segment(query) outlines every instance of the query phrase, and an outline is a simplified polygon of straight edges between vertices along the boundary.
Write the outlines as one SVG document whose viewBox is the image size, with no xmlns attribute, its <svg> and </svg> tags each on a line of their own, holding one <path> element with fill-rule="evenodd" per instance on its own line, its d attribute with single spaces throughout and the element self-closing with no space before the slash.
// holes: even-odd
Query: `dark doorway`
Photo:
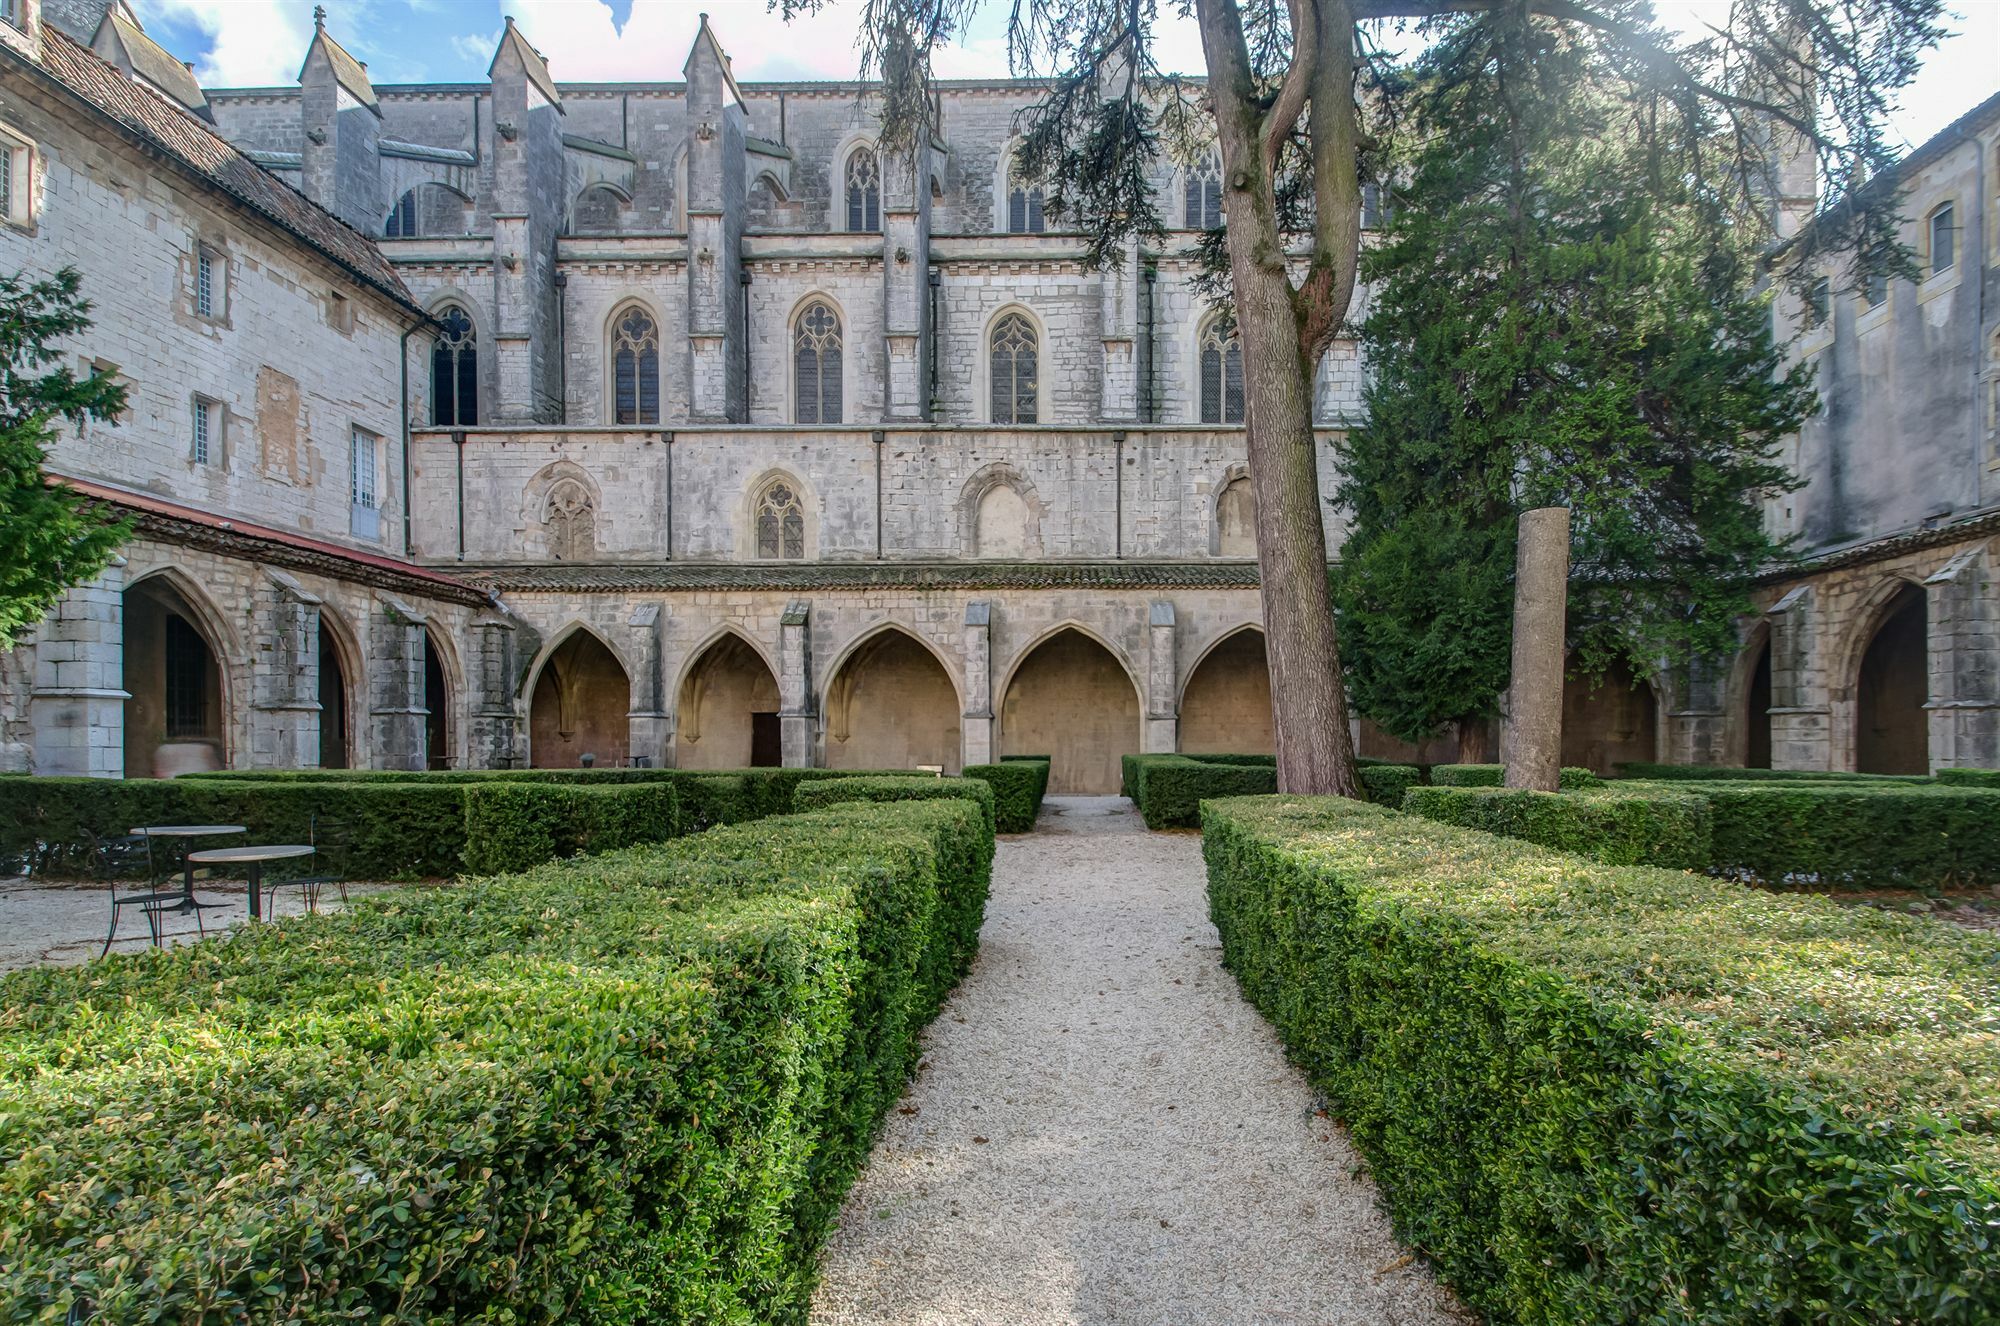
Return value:
<svg viewBox="0 0 2000 1326">
<path fill-rule="evenodd" d="M 1747 747 L 1745 761 L 1746 768 L 1772 768 L 1772 728 L 1770 710 L 1772 703 L 1771 651 L 1768 640 L 1760 648 L 1757 661 L 1753 669 L 1746 704 Z"/>
<path fill-rule="evenodd" d="M 346 679 L 337 647 L 330 631 L 322 620 L 318 629 L 318 698 L 320 710 L 318 763 L 320 768 L 341 769 L 349 767 L 349 723 Z"/>
<path fill-rule="evenodd" d="M 1927 617 L 1924 591 L 1908 584 L 1892 600 L 1861 661 L 1856 687 L 1856 770 L 1869 773 L 1922 774 L 1929 772 L 1927 697 Z"/>
<path fill-rule="evenodd" d="M 1657 703 L 1651 684 L 1636 677 L 1624 662 L 1613 661 L 1598 676 L 1567 676 L 1564 689 L 1561 763 L 1565 766 L 1584 767 L 1602 775 L 1613 775 L 1621 762 L 1651 762 L 1657 759 Z"/>
<path fill-rule="evenodd" d="M 425 747 L 425 768 L 435 770 L 451 768 L 451 752 L 448 727 L 449 695 L 441 658 L 430 636 L 426 632 L 424 665 Z"/>
<path fill-rule="evenodd" d="M 778 712 L 751 712 L 751 748 L 750 767 L 778 767 L 782 765 L 782 744 L 780 718 Z"/>
</svg>

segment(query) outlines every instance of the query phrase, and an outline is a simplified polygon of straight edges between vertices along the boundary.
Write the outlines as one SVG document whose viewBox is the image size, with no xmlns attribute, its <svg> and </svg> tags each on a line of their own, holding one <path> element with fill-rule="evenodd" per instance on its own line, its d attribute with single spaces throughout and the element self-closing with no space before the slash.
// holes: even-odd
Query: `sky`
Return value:
<svg viewBox="0 0 2000 1326">
<path fill-rule="evenodd" d="M 704 8 L 741 81 L 854 78 L 860 58 L 854 35 L 862 0 L 828 0 L 821 13 L 786 24 L 760 0 L 325 0 L 331 32 L 368 67 L 377 83 L 482 81 L 508 14 L 548 60 L 559 82 L 676 80 Z M 178 57 L 193 63 L 204 86 L 293 85 L 311 37 L 313 0 L 133 0 L 147 31 Z M 1891 122 L 1892 134 L 1914 147 L 2000 88 L 2000 0 L 1948 0 L 1952 36 L 1935 49 Z M 1010 0 L 986 0 L 969 30 L 934 62 L 943 77 L 996 77 L 1008 74 L 1005 27 Z M 1199 74 L 1203 61 L 1193 22 L 1173 17 L 1174 4 L 1164 3 L 1157 50 L 1163 67 Z M 1658 0 L 1656 8 L 1667 24 L 1686 29 L 1727 15 L 1727 0 Z"/>
</svg>

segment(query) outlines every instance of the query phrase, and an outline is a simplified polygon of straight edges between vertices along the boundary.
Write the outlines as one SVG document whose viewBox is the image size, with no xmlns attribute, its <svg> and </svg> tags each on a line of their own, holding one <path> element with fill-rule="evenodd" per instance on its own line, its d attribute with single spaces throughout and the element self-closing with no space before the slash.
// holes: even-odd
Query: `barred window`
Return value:
<svg viewBox="0 0 2000 1326">
<path fill-rule="evenodd" d="M 1186 179 L 1184 227 L 1191 230 L 1212 230 L 1222 226 L 1222 210 L 1221 169 L 1219 159 L 1212 154 L 1199 165 L 1190 169 Z"/>
<path fill-rule="evenodd" d="M 615 319 L 613 342 L 614 383 L 614 422 L 621 425 L 659 423 L 659 340 L 656 324 L 645 310 L 635 306 L 625 310 Z"/>
<path fill-rule="evenodd" d="M 816 300 L 806 306 L 797 319 L 794 334 L 795 410 L 796 422 L 804 424 L 837 424 L 843 421 L 843 347 L 841 322 L 833 308 L 824 301 Z"/>
<path fill-rule="evenodd" d="M 1200 343 L 1200 415 L 1202 423 L 1237 424 L 1244 420 L 1244 390 L 1241 347 L 1234 334 L 1226 334 L 1221 318 L 1213 318 L 1205 325 Z"/>
<path fill-rule="evenodd" d="M 163 680 L 165 715 L 165 735 L 169 740 L 209 737 L 209 648 L 193 626 L 176 613 L 168 613 L 165 618 Z"/>
<path fill-rule="evenodd" d="M 848 158 L 845 171 L 845 186 L 847 229 L 854 232 L 879 232 L 881 228 L 880 211 L 880 175 L 876 154 L 869 148 L 857 148 Z"/>
<path fill-rule="evenodd" d="M 768 559 L 801 559 L 804 555 L 804 532 L 803 509 L 796 491 L 789 482 L 780 479 L 767 486 L 758 500 L 755 517 L 757 557 Z"/>
<path fill-rule="evenodd" d="M 462 307 L 454 304 L 441 309 L 435 318 L 442 328 L 433 345 L 431 371 L 432 418 L 434 425 L 459 427 L 476 425 L 478 421 L 478 376 L 475 329 L 469 316 Z"/>
<path fill-rule="evenodd" d="M 198 245 L 195 255 L 194 290 L 194 308 L 197 315 L 206 318 L 221 317 L 224 301 L 223 285 L 226 278 L 226 269 L 220 255 L 205 245 Z"/>
<path fill-rule="evenodd" d="M 1031 424 L 1038 421 L 1038 336 L 1033 323 L 1022 313 L 1008 313 L 997 321 L 991 333 L 989 367 L 990 372 L 992 422 L 1007 424 Z"/>
<path fill-rule="evenodd" d="M 366 430 L 354 428 L 351 435 L 350 486 L 352 506 L 373 511 L 379 508 L 378 477 L 378 437 Z"/>
<path fill-rule="evenodd" d="M 222 406 L 219 401 L 197 395 L 193 402 L 193 426 L 190 458 L 195 465 L 210 465 L 220 458 L 223 440 Z"/>
</svg>

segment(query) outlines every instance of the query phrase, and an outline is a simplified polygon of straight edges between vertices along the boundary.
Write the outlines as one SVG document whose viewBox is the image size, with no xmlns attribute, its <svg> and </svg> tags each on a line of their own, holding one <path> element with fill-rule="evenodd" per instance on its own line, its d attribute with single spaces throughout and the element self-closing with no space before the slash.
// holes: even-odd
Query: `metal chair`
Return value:
<svg viewBox="0 0 2000 1326">
<path fill-rule="evenodd" d="M 152 945 L 159 948 L 163 944 L 162 913 L 185 905 L 189 896 L 183 886 L 164 886 L 155 865 L 152 838 L 147 835 L 123 835 L 98 840 L 95 853 L 98 873 L 111 881 L 111 919 L 100 957 L 106 955 L 115 939 L 122 912 L 127 907 L 138 907 L 146 918 Z M 143 888 L 128 884 L 118 878 L 118 872 L 142 852 L 146 862 L 146 882 Z M 194 908 L 199 933 L 206 937 L 201 918 L 201 905 L 197 903 Z M 136 891 L 123 892 L 127 887 Z"/>
<path fill-rule="evenodd" d="M 267 915 L 279 887 L 299 887 L 308 913 L 315 913 L 323 890 L 328 884 L 337 887 L 342 903 L 349 901 L 346 885 L 347 866 L 351 845 L 349 831 L 344 824 L 334 820 L 322 831 L 315 812 L 309 815 L 308 845 L 314 848 L 313 864 L 328 867 L 312 875 L 283 879 L 265 879 L 265 890 Z"/>
</svg>

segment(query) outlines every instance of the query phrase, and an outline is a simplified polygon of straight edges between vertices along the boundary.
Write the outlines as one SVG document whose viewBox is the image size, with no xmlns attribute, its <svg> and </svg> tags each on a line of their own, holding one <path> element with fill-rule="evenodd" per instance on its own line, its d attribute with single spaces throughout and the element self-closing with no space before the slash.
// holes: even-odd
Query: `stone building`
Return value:
<svg viewBox="0 0 2000 1326">
<path fill-rule="evenodd" d="M 202 90 L 123 7 L 90 0 L 17 0 L 0 36 L 0 139 L 11 146 L 0 268 L 82 267 L 99 322 L 76 348 L 80 363 L 112 364 L 136 389 L 130 418 L 61 440 L 51 467 L 140 521 L 122 566 L 72 593 L 31 642 L 0 661 L 0 721 L 13 761 L 46 772 L 153 774 L 193 764 L 944 766 L 1052 752 L 1058 790 L 1109 791 L 1126 751 L 1270 750 L 1271 732 L 1241 421 L 1240 356 L 1193 289 L 1193 241 L 1221 215 L 1216 164 L 1161 161 L 1155 178 L 1173 234 L 1098 272 L 1010 159 L 1018 119 L 1036 90 L 1006 79 L 942 84 L 934 138 L 904 158 L 877 150 L 874 92 L 854 83 L 740 83 L 705 20 L 676 82 L 564 85 L 510 20 L 484 83 L 378 86 L 328 30 L 317 32 L 295 87 Z M 1726 676 L 1575 685 L 1571 761 L 1750 756 L 1756 665 Z M 1864 464 L 1841 443 L 1850 412 L 1899 392 L 1856 378 L 1852 406 L 1801 437 L 1802 459 L 1851 477 L 1794 495 L 1789 514 L 1825 546 L 1920 536 L 1929 498 L 1862 503 L 1882 482 L 1946 484 L 1948 467 Z M 1836 675 L 1819 655 L 1837 589 L 1812 581 L 1772 587 L 1773 621 L 1801 622 L 1793 587 L 1821 596 L 1815 624 L 1779 629 L 1774 759 L 1837 767 L 1860 758 L 1855 741 L 1802 737 Z M 1970 681 L 1949 660 L 1984 637 L 1930 626 L 1930 665 L 1934 759 L 1973 759 Z M 1953 304 L 1892 291 L 1889 310 L 1925 373 L 1957 372 L 1927 341 L 1943 312 L 1985 328 L 1969 278 Z M 1357 409 L 1364 365 L 1344 342 L 1322 364 L 1316 402 L 1324 447 Z M 1992 182 L 1934 143 L 1910 168 L 1958 174 L 1962 214 L 1986 217 Z M 1929 445 L 1938 408 L 1891 422 L 1895 448 Z M 1983 610 L 1987 591 L 1957 572 L 1951 617 Z M 1959 271 L 1986 274 L 1985 243 L 1960 242 Z M 1848 372 L 1896 372 L 1864 349 Z M 1411 754 L 1363 728 L 1364 750 Z"/>
</svg>

